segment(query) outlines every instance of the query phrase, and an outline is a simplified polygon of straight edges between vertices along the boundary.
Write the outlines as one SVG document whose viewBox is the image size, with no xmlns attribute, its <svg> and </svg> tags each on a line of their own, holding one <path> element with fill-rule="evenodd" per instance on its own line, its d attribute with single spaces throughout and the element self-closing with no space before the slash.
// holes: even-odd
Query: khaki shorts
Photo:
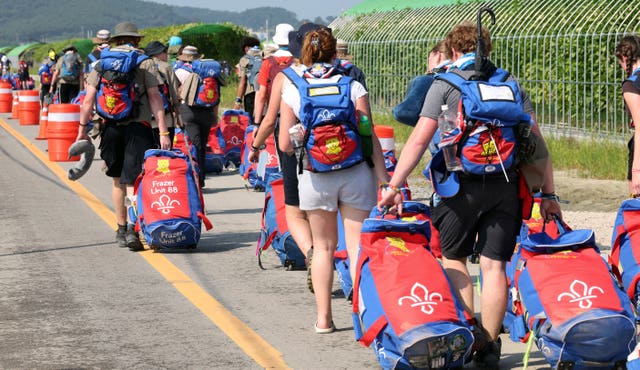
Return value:
<svg viewBox="0 0 640 370">
<path fill-rule="evenodd" d="M 349 168 L 333 172 L 315 173 L 305 170 L 299 178 L 299 187 L 300 209 L 308 211 L 318 209 L 335 212 L 339 210 L 339 205 L 345 205 L 360 210 L 370 211 L 377 204 L 377 180 L 372 169 L 364 162 Z"/>
</svg>

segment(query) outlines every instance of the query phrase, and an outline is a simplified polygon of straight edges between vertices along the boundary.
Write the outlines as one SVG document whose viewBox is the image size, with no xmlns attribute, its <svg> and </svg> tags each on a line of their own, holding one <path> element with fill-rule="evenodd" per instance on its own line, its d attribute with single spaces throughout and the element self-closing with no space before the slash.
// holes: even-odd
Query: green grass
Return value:
<svg viewBox="0 0 640 370">
<path fill-rule="evenodd" d="M 574 171 L 579 177 L 599 179 L 620 180 L 626 180 L 628 151 L 625 143 L 623 143 L 595 138 L 582 139 L 545 137 L 553 162 L 554 170 L 567 170 Z"/>
<path fill-rule="evenodd" d="M 616 180 L 624 181 L 626 179 L 628 150 L 625 143 L 594 137 L 581 139 L 566 137 L 553 137 L 549 134 L 545 138 L 552 157 L 554 171 L 570 171 L 580 177 L 586 178 Z M 403 144 L 409 136 L 413 128 L 395 121 L 390 113 L 374 111 L 372 114 L 373 122 L 378 125 L 392 126 L 394 130 L 394 136 L 399 155 Z M 225 110 L 232 108 L 237 89 L 237 84 L 232 82 L 222 89 L 222 104 Z M 411 177 L 423 177 L 422 172 L 430 159 L 430 155 L 426 153 L 421 161 L 412 173 Z"/>
</svg>

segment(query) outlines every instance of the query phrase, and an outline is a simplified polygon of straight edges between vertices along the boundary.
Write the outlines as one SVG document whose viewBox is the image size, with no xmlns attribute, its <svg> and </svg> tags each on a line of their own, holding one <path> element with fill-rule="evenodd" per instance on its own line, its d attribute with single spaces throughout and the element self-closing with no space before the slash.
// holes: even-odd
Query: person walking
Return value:
<svg viewBox="0 0 640 370">
<path fill-rule="evenodd" d="M 57 86 L 59 93 L 59 99 L 60 103 L 70 103 L 72 99 L 76 97 L 80 91 L 84 89 L 84 76 L 82 68 L 82 61 L 79 55 L 76 47 L 72 45 L 67 45 L 62 51 L 63 55 L 59 58 L 54 67 L 54 72 L 52 79 L 51 87 L 49 93 L 52 95 Z"/>
<path fill-rule="evenodd" d="M 640 38 L 634 35 L 630 35 L 622 38 L 615 49 L 615 55 L 621 68 L 625 73 L 626 78 L 622 84 L 622 93 L 624 101 L 624 107 L 627 114 L 631 119 L 629 125 L 633 129 L 633 134 L 628 143 L 628 168 L 627 179 L 629 183 L 629 193 L 634 197 L 640 195 L 640 146 L 636 146 L 634 143 L 640 139 L 636 139 L 640 134 L 640 130 L 635 130 L 635 123 L 640 121 Z"/>
<path fill-rule="evenodd" d="M 180 120 L 186 130 L 188 136 L 192 143 L 197 148 L 198 162 L 203 169 L 205 161 L 205 154 L 207 142 L 211 127 L 217 124 L 219 104 L 211 105 L 205 105 L 199 104 L 196 98 L 200 84 L 201 77 L 196 72 L 194 65 L 196 61 L 204 62 L 201 55 L 196 47 L 191 45 L 186 45 L 178 56 L 177 61 L 178 66 L 175 70 L 176 75 L 180 83 L 179 91 L 181 103 L 178 109 Z M 211 92 L 219 96 L 219 87 L 224 85 L 225 81 L 220 74 L 220 64 L 214 61 L 210 61 L 217 64 L 218 73 L 212 77 L 216 86 L 217 92 Z M 199 179 L 200 188 L 204 188 L 205 184 L 205 178 L 204 173 Z"/>
<path fill-rule="evenodd" d="M 501 354 L 501 344 L 499 336 L 507 304 L 506 262 L 510 260 L 522 220 L 521 204 L 518 191 L 520 178 L 516 169 L 507 167 L 505 174 L 487 175 L 475 175 L 459 171 L 449 175 L 451 179 L 458 178 L 459 186 L 457 193 L 445 198 L 438 194 L 439 183 L 434 183 L 436 190 L 431 199 L 432 222 L 439 232 L 443 258 L 443 265 L 453 286 L 470 315 L 474 314 L 473 296 L 474 292 L 471 278 L 467 265 L 468 257 L 478 250 L 480 255 L 480 269 L 482 274 L 481 311 L 482 323 L 477 325 L 474 361 L 480 367 L 497 369 Z M 389 184 L 382 192 L 379 207 L 401 207 L 402 200 L 398 190 L 421 159 L 438 127 L 437 120 L 444 104 L 452 111 L 457 111 L 461 95 L 460 91 L 445 81 L 436 79 L 429 89 L 418 121 L 403 149 Z M 446 73 L 455 73 L 467 80 L 475 75 L 475 54 L 478 35 L 476 26 L 470 22 L 464 22 L 454 27 L 447 36 L 445 41 L 451 50 L 453 63 Z M 560 206 L 555 195 L 552 169 L 550 159 L 546 167 L 546 180 L 542 188 L 541 214 L 548 221 L 561 216 Z M 530 99 L 521 88 L 523 111 L 532 118 L 532 134 L 542 137 L 536 122 Z M 487 57 L 492 49 L 489 32 L 483 28 L 483 37 L 486 43 Z M 491 76 L 495 69 L 487 58 L 487 76 Z M 509 81 L 515 81 L 514 76 L 509 76 Z"/>
<path fill-rule="evenodd" d="M 307 285 L 310 291 L 314 292 L 311 276 L 311 266 L 313 250 L 311 231 L 306 213 L 299 208 L 300 203 L 298 185 L 298 174 L 296 157 L 290 153 L 285 153 L 277 147 L 283 179 L 285 210 L 286 219 L 291 233 L 298 246 L 307 259 Z M 275 134 L 276 142 L 278 135 L 278 120 L 280 109 L 283 82 L 287 77 L 281 72 L 276 75 L 272 85 L 272 89 L 267 112 L 262 121 L 260 126 L 255 130 L 251 153 L 249 155 L 249 161 L 258 162 L 260 150 L 270 135 Z M 293 62 L 289 67 L 301 76 L 307 67 L 300 62 L 303 40 L 308 32 L 326 27 L 311 23 L 305 23 L 296 31 L 291 31 L 288 36 L 288 41 L 289 50 L 293 57 Z"/>
<path fill-rule="evenodd" d="M 349 54 L 348 43 L 342 39 L 337 39 L 337 51 L 336 66 L 344 71 L 342 73 L 348 76 L 359 82 L 368 90 L 366 83 L 366 79 L 364 74 L 362 70 L 352 63 L 353 56 Z"/>
<path fill-rule="evenodd" d="M 154 148 L 155 144 L 151 125 L 152 115 L 156 118 L 159 129 L 161 149 L 168 150 L 172 147 L 164 118 L 164 108 L 158 86 L 162 83 L 154 61 L 146 57 L 138 47 L 143 35 L 139 33 L 136 25 L 129 22 L 116 24 L 114 33 L 110 41 L 114 46 L 109 50 L 113 55 L 120 54 L 129 56 L 137 61 L 131 83 L 136 87 L 136 102 L 127 102 L 139 105 L 139 112 L 118 120 L 105 117 L 105 126 L 100 135 L 100 157 L 105 161 L 106 175 L 112 179 L 112 196 L 117 224 L 116 242 L 119 247 L 127 247 L 132 251 L 140 251 L 144 248 L 134 227 L 134 220 L 127 220 L 128 208 L 134 207 L 134 183 L 142 169 L 145 151 Z M 92 117 L 94 108 L 100 106 L 96 95 L 105 93 L 102 70 L 106 70 L 111 66 L 103 53 L 102 58 L 88 75 L 87 82 L 86 96 L 82 105 L 77 140 L 91 140 L 87 132 L 89 121 Z M 123 64 L 117 59 L 113 64 Z M 96 109 L 100 115 L 101 110 Z M 114 94 L 113 99 L 117 99 Z"/>
<path fill-rule="evenodd" d="M 172 67 L 168 62 L 167 46 L 158 41 L 153 41 L 148 43 L 144 50 L 146 55 L 152 58 L 155 63 L 163 83 L 159 86 L 159 90 L 162 97 L 165 113 L 165 121 L 169 134 L 170 141 L 173 143 L 175 131 L 175 126 L 179 126 L 177 113 L 180 100 L 178 92 L 179 82 Z M 157 124 L 157 120 L 153 119 L 152 124 L 154 134 L 154 138 L 158 147 L 160 143 L 160 130 Z"/>
<path fill-rule="evenodd" d="M 240 110 L 244 104 L 244 110 L 250 114 L 253 114 L 255 103 L 255 84 L 257 75 L 262 62 L 262 53 L 260 49 L 260 41 L 254 37 L 244 37 L 241 46 L 244 53 L 238 63 L 238 74 L 239 80 L 237 94 L 234 103 L 234 110 Z"/>
<path fill-rule="evenodd" d="M 273 38 L 273 42 L 278 45 L 278 49 L 271 55 L 264 57 L 257 79 L 259 86 L 255 99 L 255 104 L 253 114 L 254 120 L 254 124 L 260 125 L 262 119 L 269 100 L 272 83 L 278 73 L 284 69 L 290 66 L 293 61 L 293 56 L 288 50 L 289 39 L 288 34 L 295 29 L 290 24 L 282 23 L 277 25 Z"/>
<path fill-rule="evenodd" d="M 100 58 L 102 50 L 103 50 L 109 47 L 109 41 L 111 36 L 110 31 L 105 29 L 100 29 L 96 34 L 92 41 L 94 45 L 94 49 L 88 54 L 85 63 L 84 69 L 84 73 L 86 74 L 90 73 L 93 68 L 95 64 Z"/>
<path fill-rule="evenodd" d="M 51 90 L 52 83 L 52 79 L 54 66 L 57 60 L 57 56 L 54 49 L 49 49 L 47 56 L 42 62 L 39 68 L 38 72 L 40 84 L 40 101 L 42 106 L 46 105 L 45 104 L 45 97 L 50 96 L 49 94 Z M 51 103 L 47 100 L 47 104 Z"/>
<path fill-rule="evenodd" d="M 333 255 L 338 242 L 337 215 L 339 210 L 344 224 L 348 254 L 352 261 L 356 261 L 362 223 L 376 203 L 378 181 L 386 182 L 389 176 L 386 171 L 379 141 L 373 131 L 371 139 L 372 150 L 370 154 L 356 148 L 348 157 L 333 157 L 337 153 L 341 153 L 353 144 L 364 141 L 356 131 L 356 120 L 364 116 L 371 117 L 367 90 L 359 83 L 340 74 L 335 67 L 336 49 L 336 40 L 327 29 L 309 31 L 304 38 L 302 50 L 302 63 L 308 67 L 302 76 L 289 72 L 283 83 L 280 110 L 279 147 L 283 152 L 291 154 L 294 150 L 288 131 L 300 120 L 306 130 L 311 130 L 306 135 L 314 135 L 316 146 L 305 145 L 310 163 L 318 164 L 329 155 L 333 159 L 331 164 L 324 168 L 306 166 L 299 178 L 299 208 L 306 212 L 310 226 L 313 244 L 313 265 L 311 272 L 317 309 L 315 332 L 319 334 L 331 333 L 336 329 L 332 319 L 331 298 L 334 272 Z M 325 109 L 320 101 L 312 96 L 301 94 L 309 86 L 318 84 L 339 86 L 347 83 L 349 88 L 339 88 L 340 95 L 333 98 L 348 102 L 344 108 L 326 112 L 325 117 L 339 115 L 355 122 L 335 122 L 329 125 L 316 126 L 317 116 L 303 113 L 318 109 Z M 353 138 L 353 142 L 340 141 L 348 137 Z M 356 270 L 353 263 L 351 274 L 353 279 Z M 322 91 L 335 90 L 323 87 Z M 369 155 L 373 166 L 366 159 Z"/>
</svg>

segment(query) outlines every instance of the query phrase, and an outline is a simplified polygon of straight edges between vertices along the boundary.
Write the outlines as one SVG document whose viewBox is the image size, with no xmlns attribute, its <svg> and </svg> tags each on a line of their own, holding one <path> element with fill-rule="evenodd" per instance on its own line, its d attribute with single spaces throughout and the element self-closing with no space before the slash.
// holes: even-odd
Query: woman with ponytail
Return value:
<svg viewBox="0 0 640 370">
<path fill-rule="evenodd" d="M 389 176 L 386 171 L 380 145 L 373 129 L 370 137 L 373 148 L 369 156 L 355 147 L 347 159 L 324 166 L 317 157 L 326 158 L 337 153 L 347 153 L 352 147 L 349 139 L 365 141 L 359 134 L 353 135 L 355 122 L 364 116 L 371 117 L 368 94 L 363 85 L 345 76 L 335 67 L 336 52 L 336 40 L 328 29 L 317 29 L 307 33 L 303 40 L 301 58 L 302 64 L 308 67 L 300 74 L 288 74 L 283 82 L 280 115 L 279 145 L 282 152 L 293 153 L 294 149 L 288 133 L 299 118 L 305 128 L 307 137 L 314 135 L 308 141 L 309 145 L 319 143 L 306 152 L 310 165 L 301 165 L 303 170 L 299 172 L 299 208 L 306 212 L 310 226 L 314 252 L 311 275 L 317 308 L 316 333 L 321 334 L 333 332 L 335 328 L 332 320 L 331 299 L 334 272 L 333 257 L 338 242 L 337 217 L 339 210 L 344 224 L 346 246 L 351 263 L 351 277 L 354 277 L 362 223 L 376 203 L 378 182 L 387 183 Z M 324 125 L 317 120 L 320 116 L 327 120 Z M 341 132 L 337 135 L 329 133 L 322 136 L 325 132 Z M 337 99 L 342 103 L 333 105 L 326 101 L 334 103 Z M 312 88 L 320 83 L 324 87 Z"/>
<path fill-rule="evenodd" d="M 635 128 L 635 123 L 640 121 L 640 38 L 634 35 L 623 37 L 615 49 L 615 54 L 620 66 L 625 72 L 625 80 L 622 85 L 623 98 L 626 112 L 631 117 L 630 127 Z M 640 195 L 640 146 L 635 146 L 636 137 L 640 135 L 640 130 L 636 129 L 628 144 L 629 151 L 628 162 L 628 169 L 629 191 L 633 196 Z"/>
</svg>

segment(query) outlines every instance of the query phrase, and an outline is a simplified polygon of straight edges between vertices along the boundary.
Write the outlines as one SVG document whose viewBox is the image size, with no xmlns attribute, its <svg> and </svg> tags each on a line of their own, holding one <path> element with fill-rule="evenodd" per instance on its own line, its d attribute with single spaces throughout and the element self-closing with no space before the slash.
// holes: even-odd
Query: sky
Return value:
<svg viewBox="0 0 640 370">
<path fill-rule="evenodd" d="M 296 14 L 299 19 L 313 19 L 319 16 L 325 18 L 328 16 L 332 16 L 336 17 L 353 6 L 362 2 L 364 0 L 327 0 L 315 1 L 299 0 L 295 1 L 287 0 L 274 1 L 262 0 L 243 0 L 239 1 L 219 0 L 148 0 L 170 5 L 207 8 L 215 10 L 240 12 L 249 9 L 264 7 L 279 7 L 284 8 Z"/>
</svg>

